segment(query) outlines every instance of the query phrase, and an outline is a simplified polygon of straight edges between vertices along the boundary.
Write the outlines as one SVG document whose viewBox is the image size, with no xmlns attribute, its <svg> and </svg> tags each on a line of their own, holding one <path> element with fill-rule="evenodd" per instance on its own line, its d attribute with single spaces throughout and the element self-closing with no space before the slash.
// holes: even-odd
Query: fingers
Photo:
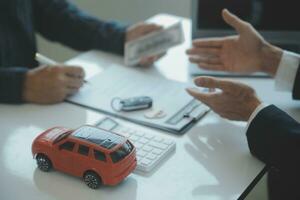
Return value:
<svg viewBox="0 0 300 200">
<path fill-rule="evenodd" d="M 138 38 L 139 37 L 149 34 L 149 33 L 157 31 L 162 29 L 162 27 L 158 25 L 153 24 L 139 23 L 129 28 L 127 32 L 127 37 L 126 41 L 130 41 Z"/>
<path fill-rule="evenodd" d="M 69 76 L 65 76 L 64 81 L 65 79 L 65 86 L 69 88 L 71 88 L 78 89 L 82 87 L 84 83 L 84 80 L 80 78 L 77 78 Z"/>
<path fill-rule="evenodd" d="M 30 70 L 26 75 L 26 83 L 24 83 L 26 86 L 24 90 L 24 100 L 29 102 L 45 104 L 56 103 L 63 101 L 66 97 L 72 95 L 77 92 L 83 84 L 83 79 L 84 73 L 82 69 L 74 66 L 70 67 L 55 65 L 57 66 L 43 66 L 38 68 L 34 70 Z"/>
<path fill-rule="evenodd" d="M 189 57 L 189 61 L 196 64 L 201 68 L 209 70 L 219 71 L 219 70 L 223 71 L 224 70 L 224 66 L 220 57 L 221 53 L 221 47 L 223 43 L 224 39 L 219 38 L 217 39 L 205 39 L 195 40 L 193 44 L 195 46 L 194 47 L 187 50 L 186 52 Z"/>
<path fill-rule="evenodd" d="M 235 29 L 238 33 L 242 33 L 248 26 L 247 25 L 248 23 L 242 20 L 235 15 L 230 12 L 226 9 L 225 8 L 222 12 L 222 14 L 224 21 Z"/>
<path fill-rule="evenodd" d="M 202 47 L 203 48 L 221 48 L 223 44 L 224 40 L 224 38 L 206 38 L 204 39 L 197 39 L 193 41 L 193 46 L 198 48 Z"/>
<path fill-rule="evenodd" d="M 152 32 L 157 31 L 162 29 L 162 27 L 158 25 L 152 24 L 144 24 L 140 26 L 138 32 L 140 32 L 140 34 L 145 35 Z"/>
<path fill-rule="evenodd" d="M 134 25 L 135 26 L 129 28 L 126 34 L 126 41 L 131 41 L 148 34 L 153 32 L 161 30 L 164 27 L 155 24 L 151 24 L 141 23 L 140 24 Z M 163 53 L 162 55 L 154 56 L 143 58 L 140 60 L 139 65 L 146 66 L 154 65 L 152 64 L 164 55 Z"/>
<path fill-rule="evenodd" d="M 155 58 L 153 57 L 149 58 L 142 58 L 139 63 L 140 66 L 145 66 L 145 67 L 153 65 L 154 61 L 155 63 Z"/>
<path fill-rule="evenodd" d="M 186 53 L 186 54 L 191 56 L 192 55 L 212 55 L 219 56 L 221 52 L 221 49 L 219 48 L 213 48 L 209 47 L 207 48 L 192 48 L 187 50 Z"/>
<path fill-rule="evenodd" d="M 204 93 L 200 92 L 197 88 L 187 88 L 186 91 L 192 96 L 198 100 L 199 100 L 204 103 L 206 104 L 208 103 L 211 96 L 212 95 L 208 93 Z"/>
<path fill-rule="evenodd" d="M 69 66 L 67 67 L 63 67 L 62 70 L 65 76 L 64 81 L 65 79 L 65 85 L 69 88 L 79 89 L 83 85 L 84 81 L 85 74 L 83 69 L 81 67 L 73 66 Z"/>
<path fill-rule="evenodd" d="M 186 52 L 189 56 L 189 61 L 198 65 L 199 67 L 204 69 L 217 71 L 221 71 L 225 70 L 225 68 L 222 61 L 220 57 L 220 49 L 212 48 L 192 48 L 186 51 Z"/>
<path fill-rule="evenodd" d="M 79 89 L 73 88 L 66 88 L 65 91 L 66 97 L 73 95 L 79 91 Z"/>
<path fill-rule="evenodd" d="M 218 78 L 209 77 L 205 76 L 202 76 L 197 78 L 194 81 L 197 86 L 209 88 L 218 88 L 226 92 L 231 92 L 235 90 L 238 84 L 232 81 L 222 79 Z"/>
<path fill-rule="evenodd" d="M 215 57 L 209 56 L 205 57 L 201 56 L 196 56 L 194 57 L 190 57 L 189 60 L 190 62 L 198 64 L 201 63 L 203 63 L 215 65 L 221 65 L 222 63 L 219 57 Z"/>
<path fill-rule="evenodd" d="M 162 53 L 156 56 L 156 60 L 158 60 L 167 55 L 167 52 L 163 52 L 165 53 Z"/>
<path fill-rule="evenodd" d="M 63 66 L 65 67 L 61 67 L 62 72 L 69 76 L 73 77 L 77 77 L 78 78 L 83 79 L 85 75 L 84 71 L 81 67 L 77 66 Z"/>
<path fill-rule="evenodd" d="M 73 95 L 78 92 L 80 88 L 82 85 L 82 83 L 77 82 L 77 79 L 76 81 L 71 78 L 70 79 L 66 81 L 64 85 L 61 85 L 60 90 L 57 90 L 61 92 L 60 93 L 59 97 L 62 101 L 63 100 L 69 96 Z"/>
<path fill-rule="evenodd" d="M 50 70 L 53 77 L 48 80 L 53 83 L 48 83 L 50 84 L 56 84 L 57 87 L 62 87 L 76 89 L 78 90 L 83 85 L 84 81 L 84 77 L 85 75 L 83 70 L 81 67 L 73 66 L 66 66 L 62 65 L 60 66 L 52 66 L 47 69 Z M 51 77 L 50 73 L 48 77 Z"/>
<path fill-rule="evenodd" d="M 194 83 L 198 86 L 208 88 L 219 88 L 219 79 L 211 77 L 203 76 L 199 77 L 198 77 L 194 79 Z"/>
<path fill-rule="evenodd" d="M 152 64 L 167 54 L 165 53 L 163 53 L 159 55 L 146 58 L 142 58 L 140 62 L 139 61 L 139 65 L 143 66 L 147 66 L 154 65 Z"/>
</svg>

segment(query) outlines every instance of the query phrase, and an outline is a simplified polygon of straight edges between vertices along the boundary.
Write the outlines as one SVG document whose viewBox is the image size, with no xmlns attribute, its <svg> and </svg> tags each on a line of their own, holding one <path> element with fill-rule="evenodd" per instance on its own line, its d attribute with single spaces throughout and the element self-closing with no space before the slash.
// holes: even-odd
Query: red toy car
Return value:
<svg viewBox="0 0 300 200">
<path fill-rule="evenodd" d="M 37 162 L 38 168 L 41 170 L 46 172 L 53 168 L 75 176 L 82 177 L 87 185 L 91 188 L 96 189 L 102 184 L 109 185 L 116 185 L 129 175 L 135 168 L 137 164 L 136 157 L 136 150 L 132 143 L 126 138 L 120 135 L 113 133 L 91 126 L 83 126 L 75 130 L 72 130 L 61 127 L 57 127 L 49 129 L 38 136 L 34 141 L 32 145 L 32 153 Z"/>
</svg>

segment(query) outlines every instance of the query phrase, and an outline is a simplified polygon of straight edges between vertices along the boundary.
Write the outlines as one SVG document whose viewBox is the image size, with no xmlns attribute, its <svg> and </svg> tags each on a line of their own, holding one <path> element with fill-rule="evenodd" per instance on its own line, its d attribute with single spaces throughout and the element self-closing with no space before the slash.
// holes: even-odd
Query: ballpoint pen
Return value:
<svg viewBox="0 0 300 200">
<path fill-rule="evenodd" d="M 36 53 L 35 56 L 35 60 L 39 62 L 41 64 L 51 65 L 55 65 L 59 64 L 59 63 L 39 53 Z M 88 81 L 84 80 L 84 83 L 88 83 Z"/>
</svg>

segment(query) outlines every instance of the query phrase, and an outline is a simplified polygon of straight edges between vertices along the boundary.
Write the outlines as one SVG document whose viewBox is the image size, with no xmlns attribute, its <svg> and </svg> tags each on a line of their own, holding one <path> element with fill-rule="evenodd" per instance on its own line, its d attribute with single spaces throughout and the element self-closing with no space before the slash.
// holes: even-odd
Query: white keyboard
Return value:
<svg viewBox="0 0 300 200">
<path fill-rule="evenodd" d="M 149 131 L 145 132 L 144 131 L 140 131 L 134 128 L 122 125 L 114 120 L 110 118 L 106 118 L 98 122 L 96 126 L 106 130 L 115 132 L 122 135 L 126 137 L 133 143 L 136 148 L 137 152 L 136 151 L 137 159 L 137 166 L 136 170 L 142 172 L 149 172 L 156 166 L 166 158 L 171 152 L 175 150 L 176 144 L 172 139 L 165 137 L 158 136 L 154 134 Z"/>
</svg>

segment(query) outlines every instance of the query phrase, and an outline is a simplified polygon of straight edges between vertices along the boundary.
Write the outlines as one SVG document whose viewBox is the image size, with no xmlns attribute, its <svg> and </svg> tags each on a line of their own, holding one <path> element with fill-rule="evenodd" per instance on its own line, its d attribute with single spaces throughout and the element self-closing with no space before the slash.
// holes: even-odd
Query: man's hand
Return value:
<svg viewBox="0 0 300 200">
<path fill-rule="evenodd" d="M 151 24 L 139 23 L 137 24 L 132 26 L 128 28 L 126 36 L 126 42 L 130 42 L 128 41 L 134 40 L 142 36 L 144 36 L 148 34 L 162 29 L 162 27 L 154 24 Z M 144 58 L 142 58 L 139 64 L 143 66 L 147 66 L 152 65 L 152 64 L 163 56 L 165 55 L 165 53 L 156 56 Z"/>
<path fill-rule="evenodd" d="M 189 55 L 189 59 L 192 63 L 196 63 L 199 67 L 210 70 L 216 70 L 234 72 L 252 73 L 262 71 L 270 74 L 271 75 L 275 75 L 282 55 L 282 50 L 266 42 L 262 36 L 248 23 L 240 19 L 225 9 L 222 13 L 223 18 L 225 22 L 234 28 L 238 34 L 237 36 L 232 36 L 219 38 L 201 39 L 195 40 L 191 49 L 187 50 L 187 54 Z"/>
<path fill-rule="evenodd" d="M 35 69 L 31 70 L 26 74 L 23 91 L 23 97 L 24 101 L 33 103 L 44 104 L 48 104 L 57 103 L 63 101 L 67 97 L 77 92 L 83 84 L 84 78 L 84 72 L 82 68 L 74 66 L 42 66 Z"/>
<path fill-rule="evenodd" d="M 254 111 L 261 103 L 261 102 L 256 95 L 255 91 L 250 87 L 244 84 L 227 80 L 214 78 L 210 77 L 199 77 L 195 79 L 195 84 L 198 86 L 212 89 L 214 92 L 201 92 L 197 89 L 193 88 L 188 88 L 187 91 L 190 95 L 202 102 L 211 108 L 211 109 L 222 117 L 232 120 L 241 121 L 248 121 L 251 115 Z M 218 90 L 214 89 L 220 89 Z"/>
</svg>

